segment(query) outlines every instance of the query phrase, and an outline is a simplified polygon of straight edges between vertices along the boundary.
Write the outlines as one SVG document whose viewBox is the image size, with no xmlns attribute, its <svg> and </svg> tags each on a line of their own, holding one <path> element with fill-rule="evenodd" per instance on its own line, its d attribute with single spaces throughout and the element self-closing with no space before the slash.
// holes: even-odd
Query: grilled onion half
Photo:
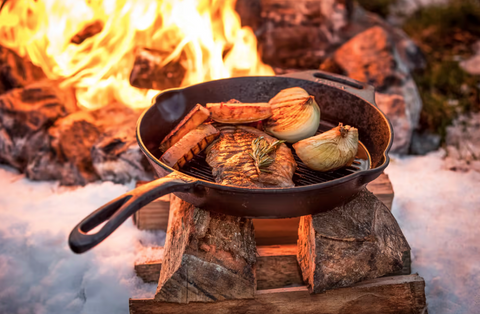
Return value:
<svg viewBox="0 0 480 314">
<path fill-rule="evenodd" d="M 272 116 L 265 121 L 264 130 L 268 133 L 279 139 L 292 143 L 305 139 L 314 135 L 318 128 L 320 120 L 320 109 L 313 96 L 311 96 L 303 89 L 299 87 L 293 87 L 281 91 L 269 101 L 272 111 Z"/>
</svg>

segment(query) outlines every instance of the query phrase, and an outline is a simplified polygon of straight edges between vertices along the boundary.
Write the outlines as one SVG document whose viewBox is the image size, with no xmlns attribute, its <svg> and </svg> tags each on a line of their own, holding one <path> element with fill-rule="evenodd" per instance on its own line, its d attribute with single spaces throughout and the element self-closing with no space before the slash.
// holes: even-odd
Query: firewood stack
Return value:
<svg viewBox="0 0 480 314">
<path fill-rule="evenodd" d="M 5 163 L 26 174 L 27 178 L 34 180 L 58 180 L 63 185 L 83 185 L 100 179 L 113 181 L 119 183 L 126 183 L 132 180 L 151 180 L 153 176 L 149 164 L 139 149 L 135 137 L 135 124 L 140 112 L 119 104 L 107 104 L 101 109 L 90 111 L 78 109 L 73 90 L 60 87 L 58 82 L 46 78 L 42 70 L 10 50 L 0 46 L 0 163 Z"/>
<path fill-rule="evenodd" d="M 426 313 L 425 286 L 424 280 L 417 275 L 411 275 L 405 257 L 410 248 L 389 208 L 372 193 L 365 189 L 349 202 L 326 213 L 301 217 L 297 244 L 265 246 L 255 245 L 255 234 L 251 219 L 221 215 L 201 209 L 172 196 L 169 222 L 165 247 L 157 250 L 157 259 L 144 260 L 136 265 L 137 274 L 145 281 L 158 283 L 157 293 L 151 299 L 130 299 L 130 314 L 173 313 Z"/>
</svg>

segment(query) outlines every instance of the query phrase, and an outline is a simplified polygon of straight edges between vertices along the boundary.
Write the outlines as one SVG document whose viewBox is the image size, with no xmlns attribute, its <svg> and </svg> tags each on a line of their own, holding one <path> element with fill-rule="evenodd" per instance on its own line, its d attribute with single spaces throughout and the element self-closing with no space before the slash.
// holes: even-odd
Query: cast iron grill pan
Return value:
<svg viewBox="0 0 480 314">
<path fill-rule="evenodd" d="M 227 215 L 251 218 L 285 218 L 316 214 L 331 210 L 347 202 L 384 171 L 389 161 L 388 154 L 393 138 L 392 126 L 383 113 L 376 107 L 373 87 L 348 78 L 319 71 L 309 71 L 273 77 L 243 77 L 206 82 L 184 88 L 167 90 L 156 96 L 150 108 L 143 113 L 138 122 L 136 130 L 138 145 L 160 178 L 132 190 L 104 205 L 81 221 L 72 231 L 69 238 L 70 248 L 77 253 L 82 253 L 99 244 L 140 208 L 161 196 L 172 193 L 195 206 Z M 302 87 L 315 98 L 321 110 L 321 122 L 319 132 L 325 131 L 337 126 L 339 122 L 356 127 L 359 132 L 359 150 L 354 165 L 334 171 L 322 173 L 310 170 L 294 154 L 298 167 L 293 179 L 296 186 L 291 188 L 250 188 L 216 184 L 211 171 L 203 156 L 198 156 L 182 172 L 173 170 L 160 161 L 159 143 L 197 103 L 219 102 L 234 98 L 244 102 L 266 102 L 281 90 L 295 86 Z M 88 233 L 105 223 L 94 233 Z"/>
</svg>

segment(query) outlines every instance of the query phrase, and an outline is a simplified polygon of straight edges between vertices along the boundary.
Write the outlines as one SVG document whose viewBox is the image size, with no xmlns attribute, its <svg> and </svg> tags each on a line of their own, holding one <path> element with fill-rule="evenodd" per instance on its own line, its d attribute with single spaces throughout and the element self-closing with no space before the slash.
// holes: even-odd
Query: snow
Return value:
<svg viewBox="0 0 480 314">
<path fill-rule="evenodd" d="M 426 281 L 427 300 L 429 313 L 479 313 L 480 303 L 480 173 L 475 171 L 463 172 L 454 172 L 446 169 L 442 150 L 422 157 L 414 157 L 394 158 L 386 171 L 392 182 L 395 194 L 393 211 L 412 249 L 412 272 L 418 272 Z"/>
<path fill-rule="evenodd" d="M 132 188 L 133 184 L 127 186 L 114 184 L 109 182 L 90 184 L 81 188 L 65 188 L 49 182 L 32 182 L 6 168 L 0 168 L 0 313 L 18 314 L 91 313 L 128 313 L 128 299 L 133 296 L 140 297 L 152 297 L 156 288 L 156 284 L 144 284 L 134 273 L 133 266 L 139 242 L 157 244 L 163 240 L 163 235 L 139 231 L 133 225 L 132 221 L 128 220 L 110 237 L 94 249 L 82 255 L 77 255 L 71 252 L 67 243 L 67 237 L 73 227 L 83 218 L 98 207 Z"/>
<path fill-rule="evenodd" d="M 0 313 L 18 314 L 91 313 L 128 313 L 128 298 L 133 297 L 153 297 L 157 284 L 145 284 L 134 275 L 133 266 L 140 243 L 152 246 L 161 244 L 164 239 L 164 233 L 156 234 L 137 230 L 130 219 L 105 241 L 91 251 L 81 255 L 73 254 L 69 249 L 66 241 L 71 228 L 87 215 L 98 207 L 132 188 L 134 184 L 118 185 L 108 182 L 91 184 L 78 188 L 59 187 L 57 183 L 45 182 L 32 182 L 8 168 L 0 168 Z M 430 313 L 475 313 L 480 304 L 480 173 L 474 171 L 466 172 L 455 172 L 447 170 L 442 159 L 443 153 L 439 151 L 422 157 L 394 157 L 387 170 L 395 190 L 393 212 L 412 248 L 413 258 L 413 270 L 426 279 L 427 300 Z"/>
</svg>

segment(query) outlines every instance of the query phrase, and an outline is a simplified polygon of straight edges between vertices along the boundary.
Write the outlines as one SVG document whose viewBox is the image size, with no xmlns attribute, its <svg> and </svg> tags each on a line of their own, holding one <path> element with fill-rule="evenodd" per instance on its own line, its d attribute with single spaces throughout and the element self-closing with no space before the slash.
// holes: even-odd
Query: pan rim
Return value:
<svg viewBox="0 0 480 314">
<path fill-rule="evenodd" d="M 339 87 L 329 85 L 329 87 L 333 87 L 361 99 L 373 107 L 379 112 L 381 117 L 385 120 L 389 129 L 389 139 L 388 144 L 383 152 L 384 162 L 377 167 L 365 170 L 361 170 L 345 176 L 325 182 L 302 186 L 270 188 L 254 188 L 229 185 L 224 185 L 197 178 L 176 170 L 166 165 L 153 155 L 146 147 L 141 137 L 140 128 L 143 118 L 146 114 L 155 104 L 158 97 L 165 93 L 175 91 L 182 91 L 194 86 L 199 86 L 213 82 L 217 82 L 229 80 L 255 78 L 273 78 L 282 76 L 244 76 L 240 77 L 213 80 L 196 84 L 181 88 L 174 88 L 165 90 L 160 92 L 152 98 L 152 104 L 142 112 L 137 121 L 136 130 L 136 136 L 137 142 L 140 148 L 145 155 L 170 174 L 175 173 L 180 176 L 183 176 L 203 186 L 216 189 L 222 190 L 226 192 L 231 192 L 251 194 L 258 194 L 267 193 L 277 194 L 315 190 L 330 187 L 354 180 L 365 176 L 369 174 L 380 173 L 387 167 L 390 161 L 388 154 L 393 142 L 393 128 L 390 122 L 385 115 L 376 105 L 357 95 Z M 358 82 L 360 84 L 364 85 L 366 83 Z M 304 80 L 300 78 L 293 79 Z M 318 81 L 317 84 L 323 84 Z"/>
</svg>

